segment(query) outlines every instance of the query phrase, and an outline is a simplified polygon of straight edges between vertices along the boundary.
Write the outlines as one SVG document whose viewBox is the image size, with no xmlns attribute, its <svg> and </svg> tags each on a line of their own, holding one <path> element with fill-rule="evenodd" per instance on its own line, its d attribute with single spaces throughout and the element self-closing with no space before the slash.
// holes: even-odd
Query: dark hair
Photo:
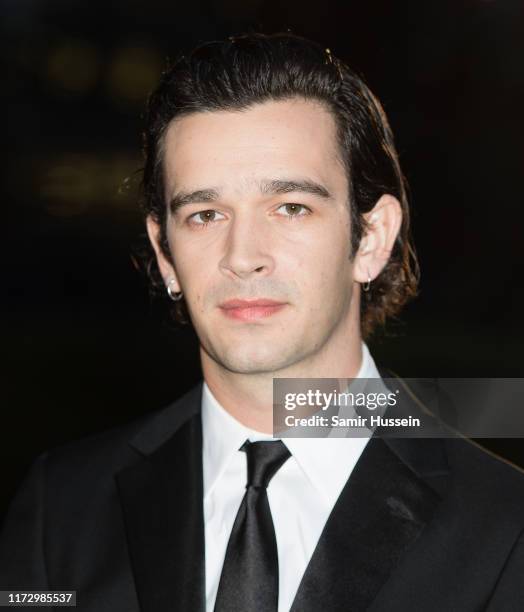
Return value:
<svg viewBox="0 0 524 612">
<path fill-rule="evenodd" d="M 289 33 L 267 35 L 255 33 L 203 44 L 179 59 L 162 75 L 160 83 L 149 99 L 146 128 L 144 136 L 145 158 L 142 186 L 142 208 L 159 224 L 161 248 L 171 261 L 166 235 L 166 206 L 164 195 L 162 155 L 164 134 L 171 121 L 186 115 L 203 111 L 243 109 L 260 102 L 298 97 L 320 101 L 332 114 L 336 122 L 341 157 L 346 167 L 350 186 L 348 197 L 352 227 L 351 252 L 353 257 L 366 230 L 363 214 L 371 210 L 382 194 L 391 194 L 400 201 L 402 209 L 402 225 L 387 264 L 363 297 L 361 304 L 361 325 L 363 338 L 367 338 L 376 327 L 385 323 L 387 317 L 396 315 L 407 301 L 416 294 L 419 274 L 417 259 L 411 240 L 409 210 L 405 181 L 401 171 L 392 133 L 381 105 L 363 81 L 344 63 L 316 43 Z M 154 287 L 165 289 L 151 248 L 146 255 L 146 269 Z M 189 322 L 187 307 L 183 299 L 173 303 L 175 318 L 181 322 Z"/>
</svg>

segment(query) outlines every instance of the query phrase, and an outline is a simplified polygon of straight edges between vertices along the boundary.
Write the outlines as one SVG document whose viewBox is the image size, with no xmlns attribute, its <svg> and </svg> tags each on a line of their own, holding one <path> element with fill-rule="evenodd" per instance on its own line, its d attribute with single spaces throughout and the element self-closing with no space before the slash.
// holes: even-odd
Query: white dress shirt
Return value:
<svg viewBox="0 0 524 612">
<path fill-rule="evenodd" d="M 270 481 L 267 493 L 275 530 L 279 563 L 279 597 L 278 612 L 289 612 L 301 580 L 332 509 L 362 452 L 369 438 L 332 438 L 286 438 L 282 440 L 292 454 Z M 202 401 L 204 512 L 205 536 L 206 612 L 213 612 L 227 545 L 236 515 L 244 495 L 247 478 L 247 462 L 245 453 L 238 450 L 245 440 L 273 440 L 272 435 L 255 431 L 241 424 L 220 405 L 204 382 Z M 363 360 L 356 378 L 381 378 L 366 345 L 362 343 Z"/>
</svg>

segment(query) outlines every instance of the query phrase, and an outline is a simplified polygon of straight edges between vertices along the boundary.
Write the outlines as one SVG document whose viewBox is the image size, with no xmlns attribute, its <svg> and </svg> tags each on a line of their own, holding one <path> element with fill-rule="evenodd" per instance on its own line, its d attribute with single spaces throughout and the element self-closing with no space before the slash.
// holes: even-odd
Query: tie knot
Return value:
<svg viewBox="0 0 524 612">
<path fill-rule="evenodd" d="M 291 454 L 281 440 L 259 441 L 253 442 L 247 441 L 241 446 L 240 450 L 246 452 L 248 473 L 247 482 L 247 487 L 261 487 L 266 488 L 272 478 L 283 464 L 291 455 Z"/>
</svg>

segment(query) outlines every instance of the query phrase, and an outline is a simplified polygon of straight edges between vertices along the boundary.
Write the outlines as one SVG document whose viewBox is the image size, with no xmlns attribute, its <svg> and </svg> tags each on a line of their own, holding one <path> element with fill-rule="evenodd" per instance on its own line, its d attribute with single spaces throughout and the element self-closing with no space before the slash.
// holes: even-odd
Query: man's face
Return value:
<svg viewBox="0 0 524 612">
<path fill-rule="evenodd" d="M 202 349 L 221 366 L 231 371 L 245 373 L 275 372 L 313 357 L 349 325 L 353 281 L 350 257 L 350 224 L 347 175 L 337 156 L 336 130 L 333 118 L 324 107 L 313 101 L 294 99 L 260 104 L 243 111 L 195 113 L 173 122 L 166 132 L 164 163 L 167 207 L 167 236 L 175 268 L 166 261 L 159 261 L 164 278 L 175 277 L 174 289 L 183 291 Z M 279 305 L 236 308 L 232 300 L 273 300 Z"/>
</svg>

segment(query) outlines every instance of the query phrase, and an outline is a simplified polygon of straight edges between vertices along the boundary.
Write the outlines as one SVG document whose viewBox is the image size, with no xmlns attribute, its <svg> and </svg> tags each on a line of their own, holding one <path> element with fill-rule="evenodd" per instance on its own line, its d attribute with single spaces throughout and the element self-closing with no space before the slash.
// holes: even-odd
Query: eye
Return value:
<svg viewBox="0 0 524 612">
<path fill-rule="evenodd" d="M 296 203 L 287 203 L 280 206 L 278 210 L 285 209 L 286 213 L 284 216 L 289 218 L 305 216 L 311 213 L 310 209 L 304 205 Z"/>
<path fill-rule="evenodd" d="M 187 222 L 192 225 L 202 226 L 206 226 L 210 223 L 219 220 L 216 218 L 220 213 L 211 209 L 209 210 L 200 211 L 189 216 Z"/>
</svg>

